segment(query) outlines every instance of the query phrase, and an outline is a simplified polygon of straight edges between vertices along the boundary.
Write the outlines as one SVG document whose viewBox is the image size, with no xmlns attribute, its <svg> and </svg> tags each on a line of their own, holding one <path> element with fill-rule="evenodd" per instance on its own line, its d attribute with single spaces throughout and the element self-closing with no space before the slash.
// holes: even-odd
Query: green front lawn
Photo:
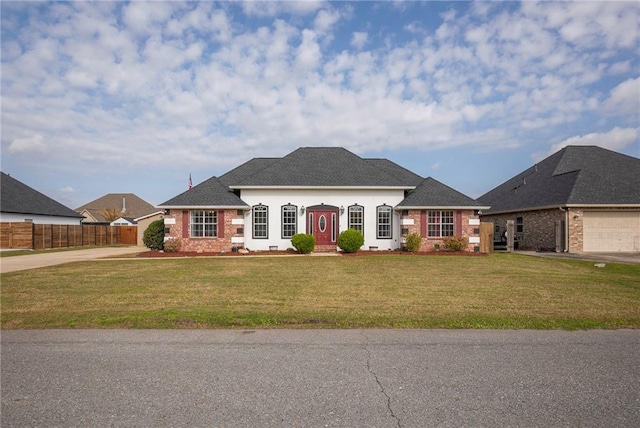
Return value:
<svg viewBox="0 0 640 428">
<path fill-rule="evenodd" d="M 231 257 L 97 261 L 77 263 L 1 275 L 1 328 L 261 328 L 444 328 L 539 329 L 640 328 L 640 265 L 607 264 L 605 268 L 595 268 L 593 262 L 530 257 L 516 254 L 492 254 L 487 257 L 390 255 L 373 256 L 311 257 Z"/>
</svg>

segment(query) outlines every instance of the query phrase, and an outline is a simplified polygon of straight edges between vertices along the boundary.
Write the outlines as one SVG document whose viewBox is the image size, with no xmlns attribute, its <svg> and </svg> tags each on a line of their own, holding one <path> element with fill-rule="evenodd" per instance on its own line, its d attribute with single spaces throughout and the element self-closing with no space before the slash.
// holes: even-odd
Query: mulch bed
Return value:
<svg viewBox="0 0 640 428">
<path fill-rule="evenodd" d="M 143 258 L 194 257 L 228 257 L 257 256 L 297 255 L 297 252 L 285 251 L 251 251 L 247 254 L 243 254 L 235 252 L 174 252 L 152 251 L 146 251 L 137 255 L 138 258 Z M 419 252 L 397 251 L 371 251 L 363 250 L 353 253 L 346 253 L 342 252 L 338 253 L 340 256 L 349 257 L 371 256 L 390 255 L 415 256 L 486 256 L 486 253 L 466 252 L 449 252 L 443 251 Z"/>
</svg>

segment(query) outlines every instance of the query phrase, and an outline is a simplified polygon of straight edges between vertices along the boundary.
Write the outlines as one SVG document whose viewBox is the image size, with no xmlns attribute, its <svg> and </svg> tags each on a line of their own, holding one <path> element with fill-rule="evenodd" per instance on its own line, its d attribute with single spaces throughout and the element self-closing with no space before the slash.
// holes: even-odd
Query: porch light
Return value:
<svg viewBox="0 0 640 428">
<path fill-rule="evenodd" d="M 304 204 L 302 207 L 301 205 L 300 212 L 301 215 L 305 213 L 305 209 Z"/>
<path fill-rule="evenodd" d="M 340 209 L 340 213 L 343 214 L 344 214 L 345 209 L 344 206 L 341 206 Z"/>
</svg>

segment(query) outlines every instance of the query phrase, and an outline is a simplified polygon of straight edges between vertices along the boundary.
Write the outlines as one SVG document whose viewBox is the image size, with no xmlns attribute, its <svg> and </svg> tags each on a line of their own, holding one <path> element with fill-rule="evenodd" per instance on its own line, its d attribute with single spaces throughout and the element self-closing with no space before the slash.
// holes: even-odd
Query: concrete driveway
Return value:
<svg viewBox="0 0 640 428">
<path fill-rule="evenodd" d="M 399 427 L 640 427 L 640 372 L 636 361 L 640 352 L 640 330 L 584 331 L 387 330 L 3 330 L 1 340 L 1 427 L 53 426 L 68 427 Z"/>
<path fill-rule="evenodd" d="M 628 253 L 619 252 L 611 253 L 598 252 L 590 253 L 563 253 L 547 252 L 525 251 L 516 250 L 515 253 L 539 257 L 562 258 L 592 261 L 597 262 L 605 262 L 631 264 L 640 264 L 640 252 Z"/>
<path fill-rule="evenodd" d="M 147 251 L 147 249 L 142 247 L 133 246 L 129 247 L 108 247 L 52 252 L 48 252 L 19 256 L 4 257 L 0 258 L 0 273 L 6 273 L 56 265 L 73 262 L 90 260 L 108 257 L 112 257 L 123 256 Z"/>
</svg>

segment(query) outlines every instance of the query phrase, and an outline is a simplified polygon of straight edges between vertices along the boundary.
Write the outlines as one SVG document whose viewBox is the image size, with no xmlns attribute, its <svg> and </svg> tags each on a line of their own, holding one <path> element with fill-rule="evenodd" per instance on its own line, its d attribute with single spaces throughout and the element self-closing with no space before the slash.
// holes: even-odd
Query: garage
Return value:
<svg viewBox="0 0 640 428">
<path fill-rule="evenodd" d="M 584 217 L 583 228 L 584 232 L 583 237 L 583 251 L 588 252 L 635 252 L 640 251 L 640 211 L 584 211 Z"/>
</svg>

